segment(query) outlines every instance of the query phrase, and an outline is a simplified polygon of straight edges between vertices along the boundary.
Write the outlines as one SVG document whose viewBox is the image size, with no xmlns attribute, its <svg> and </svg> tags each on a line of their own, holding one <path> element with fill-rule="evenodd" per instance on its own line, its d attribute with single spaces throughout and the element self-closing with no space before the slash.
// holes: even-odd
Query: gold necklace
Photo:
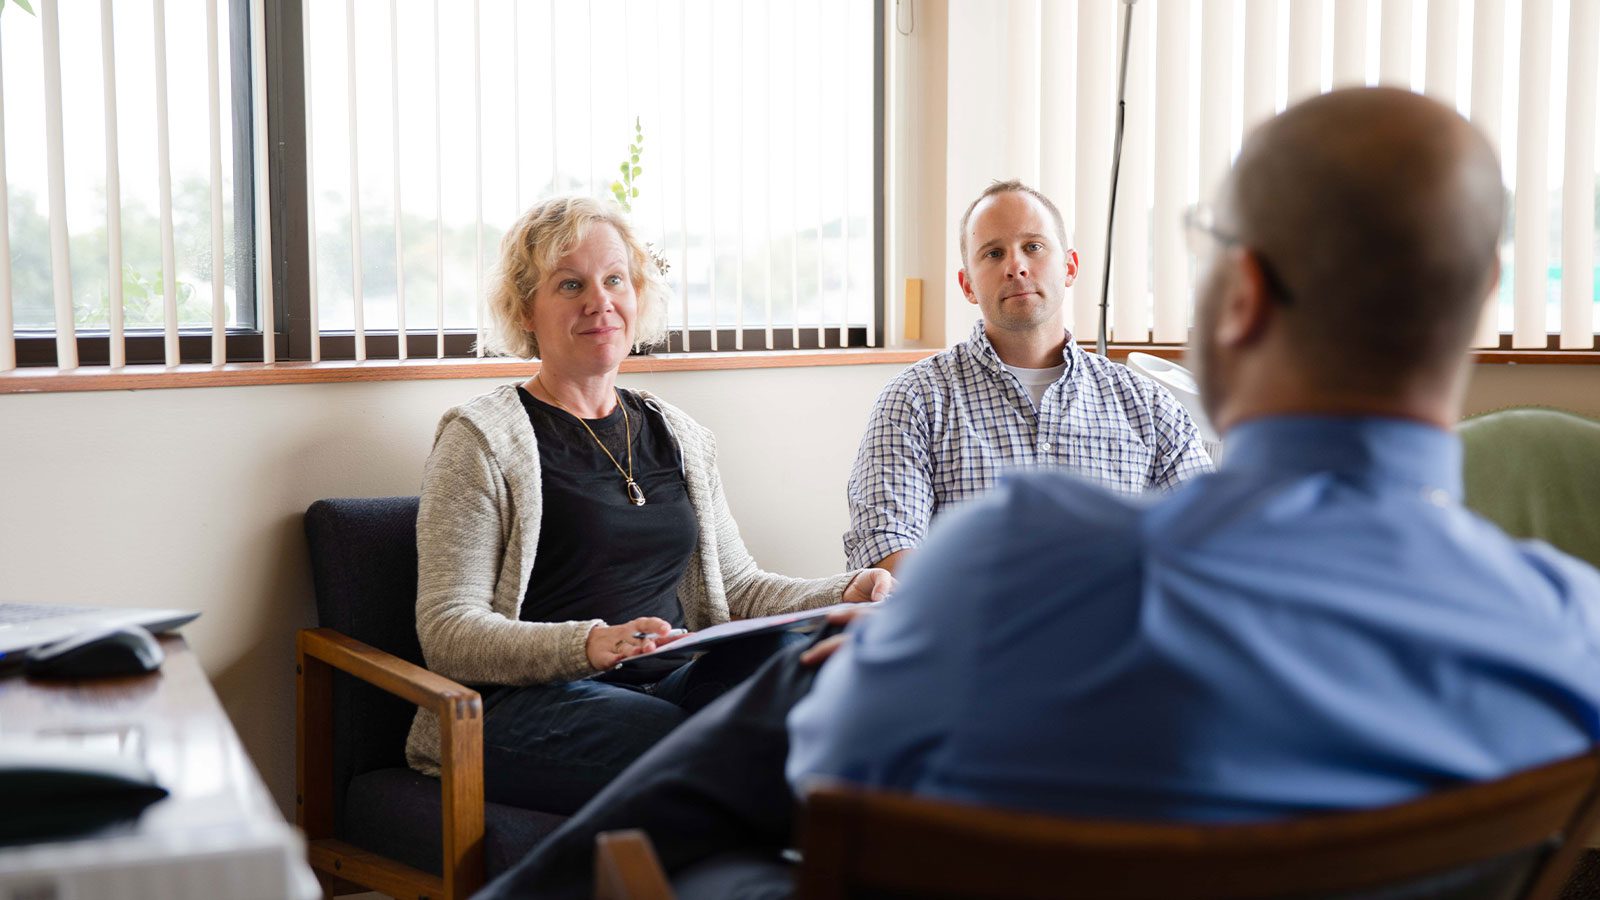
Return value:
<svg viewBox="0 0 1600 900">
<path fill-rule="evenodd" d="M 633 463 L 631 439 L 631 422 L 625 402 L 616 387 L 617 401 L 624 414 L 628 464 L 626 471 L 583 418 L 566 408 L 550 389 L 545 388 L 557 407 L 576 418 L 612 463 L 619 473 L 625 478 L 627 493 L 631 503 L 636 506 L 644 506 L 647 500 L 642 489 L 633 478 Z"/>
</svg>

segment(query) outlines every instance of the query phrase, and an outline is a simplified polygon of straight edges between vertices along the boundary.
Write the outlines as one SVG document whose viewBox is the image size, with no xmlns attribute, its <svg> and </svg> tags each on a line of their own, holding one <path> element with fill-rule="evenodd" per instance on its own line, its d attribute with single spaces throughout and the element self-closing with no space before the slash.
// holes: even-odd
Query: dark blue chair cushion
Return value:
<svg viewBox="0 0 1600 900">
<path fill-rule="evenodd" d="M 377 770 L 357 776 L 349 786 L 342 839 L 368 850 L 398 860 L 433 874 L 441 874 L 440 787 L 438 781 L 406 768 Z M 484 846 L 487 877 L 491 879 L 521 860 L 528 851 L 565 821 L 563 816 L 486 802 Z"/>
</svg>

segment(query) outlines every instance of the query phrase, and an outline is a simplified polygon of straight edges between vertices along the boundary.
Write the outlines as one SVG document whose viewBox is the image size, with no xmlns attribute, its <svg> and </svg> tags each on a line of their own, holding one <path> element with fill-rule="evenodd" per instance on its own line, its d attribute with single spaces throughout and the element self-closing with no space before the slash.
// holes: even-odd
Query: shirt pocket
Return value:
<svg viewBox="0 0 1600 900">
<path fill-rule="evenodd" d="M 1115 491 L 1128 494 L 1140 494 L 1148 489 L 1156 460 L 1153 448 L 1138 440 L 1121 435 L 1071 435 L 1064 443 L 1066 452 L 1057 456 L 1056 462 L 1095 482 Z"/>
</svg>

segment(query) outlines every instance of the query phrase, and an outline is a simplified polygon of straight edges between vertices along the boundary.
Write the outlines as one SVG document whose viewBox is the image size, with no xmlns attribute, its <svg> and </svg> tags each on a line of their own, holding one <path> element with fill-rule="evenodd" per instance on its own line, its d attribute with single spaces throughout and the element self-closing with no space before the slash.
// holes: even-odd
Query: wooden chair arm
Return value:
<svg viewBox="0 0 1600 900">
<path fill-rule="evenodd" d="M 301 652 L 423 708 L 432 709 L 443 718 L 455 716 L 454 707 L 463 702 L 481 704 L 478 693 L 450 679 L 345 635 L 331 628 L 301 629 L 297 641 Z"/>
<path fill-rule="evenodd" d="M 303 629 L 297 633 L 297 822 L 311 841 L 334 837 L 332 750 L 332 671 L 337 669 L 436 714 L 439 723 L 444 890 L 447 897 L 466 897 L 484 883 L 483 836 L 484 826 L 482 706 L 480 694 L 454 681 L 328 628 Z"/>
<path fill-rule="evenodd" d="M 673 900 L 674 895 L 649 837 L 645 832 L 637 829 L 602 833 L 596 836 L 595 859 L 595 900 Z"/>
</svg>

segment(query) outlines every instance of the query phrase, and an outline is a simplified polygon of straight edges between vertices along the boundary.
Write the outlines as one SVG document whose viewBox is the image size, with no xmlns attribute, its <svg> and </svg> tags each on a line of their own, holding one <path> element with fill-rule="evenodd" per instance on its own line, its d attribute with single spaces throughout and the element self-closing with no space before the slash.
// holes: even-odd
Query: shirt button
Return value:
<svg viewBox="0 0 1600 900">
<path fill-rule="evenodd" d="M 1447 491 L 1437 488 L 1433 488 L 1424 491 L 1424 495 L 1429 502 L 1439 507 L 1446 507 L 1451 505 L 1451 496 Z"/>
<path fill-rule="evenodd" d="M 1052 444 L 1048 442 L 1041 442 L 1039 445 L 1039 449 L 1042 451 L 1050 451 L 1052 448 Z"/>
</svg>

